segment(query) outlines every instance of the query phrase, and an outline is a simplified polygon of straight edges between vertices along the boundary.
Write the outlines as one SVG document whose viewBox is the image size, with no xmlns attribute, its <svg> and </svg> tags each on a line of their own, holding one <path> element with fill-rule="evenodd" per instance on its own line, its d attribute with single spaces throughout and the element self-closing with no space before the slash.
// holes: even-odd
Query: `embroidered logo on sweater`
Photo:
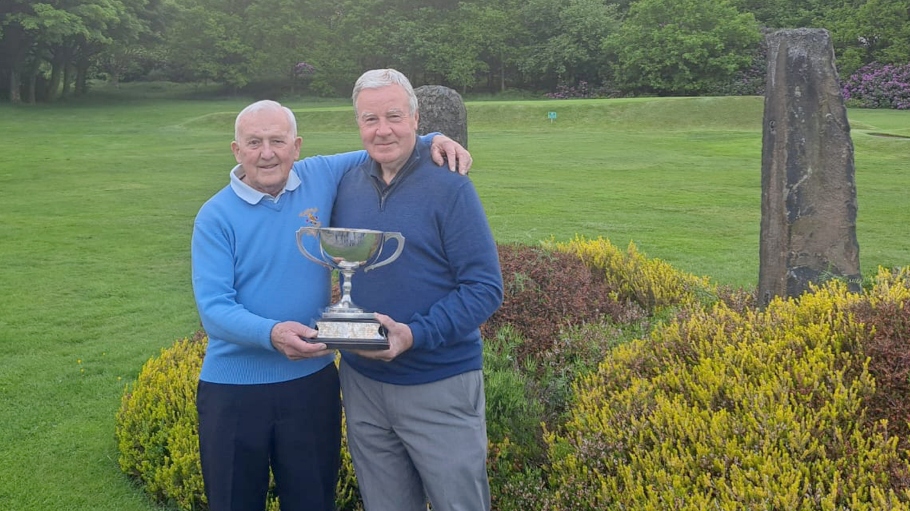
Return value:
<svg viewBox="0 0 910 511">
<path fill-rule="evenodd" d="M 318 228 L 322 225 L 318 218 L 316 214 L 319 208 L 310 208 L 301 212 L 299 216 L 305 219 L 307 223 L 313 226 Z"/>
</svg>

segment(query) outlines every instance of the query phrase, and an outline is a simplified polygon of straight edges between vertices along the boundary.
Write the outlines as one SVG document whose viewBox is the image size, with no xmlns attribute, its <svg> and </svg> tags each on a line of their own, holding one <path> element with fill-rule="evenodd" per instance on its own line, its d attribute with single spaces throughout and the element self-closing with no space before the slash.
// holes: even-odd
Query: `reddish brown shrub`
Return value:
<svg viewBox="0 0 910 511">
<path fill-rule="evenodd" d="M 526 340 L 516 351 L 519 358 L 538 354 L 550 349 L 563 328 L 589 322 L 602 321 L 604 317 L 619 323 L 639 318 L 642 313 L 639 307 L 625 307 L 610 297 L 611 289 L 600 271 L 592 270 L 577 256 L 540 247 L 516 244 L 501 244 L 499 250 L 504 286 L 504 300 L 502 306 L 481 328 L 485 339 L 493 339 L 498 329 L 509 324 Z"/>
<path fill-rule="evenodd" d="M 871 336 L 863 346 L 865 353 L 869 358 L 869 372 L 874 376 L 876 383 L 876 391 L 868 403 L 869 419 L 875 422 L 882 419 L 887 419 L 889 432 L 899 437 L 902 448 L 910 450 L 910 399 L 906 399 L 910 394 L 910 303 L 885 302 L 871 308 L 866 300 L 856 312 L 856 321 L 863 323 L 872 330 Z"/>
<path fill-rule="evenodd" d="M 898 448 L 905 451 L 910 449 L 910 402 L 907 398 L 910 393 L 910 302 L 882 301 L 874 305 L 865 299 L 854 308 L 854 321 L 865 325 L 869 334 L 863 343 L 863 350 L 869 361 L 868 370 L 876 381 L 875 393 L 866 400 L 867 413 L 866 418 L 870 428 L 876 428 L 884 419 L 887 432 L 898 439 Z M 888 473 L 896 492 L 910 488 L 910 474 L 905 463 L 897 463 L 883 468 Z"/>
</svg>

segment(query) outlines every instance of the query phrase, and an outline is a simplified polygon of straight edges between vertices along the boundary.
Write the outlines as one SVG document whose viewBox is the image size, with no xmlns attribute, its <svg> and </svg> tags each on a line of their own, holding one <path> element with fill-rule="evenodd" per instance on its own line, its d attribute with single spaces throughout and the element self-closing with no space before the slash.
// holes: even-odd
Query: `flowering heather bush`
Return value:
<svg viewBox="0 0 910 511">
<path fill-rule="evenodd" d="M 861 68 L 844 82 L 842 89 L 844 100 L 849 104 L 865 108 L 887 108 L 903 110 L 910 109 L 910 64 L 904 65 L 884 65 L 877 63 L 872 63 Z"/>
<path fill-rule="evenodd" d="M 558 250 L 578 256 L 589 266 L 602 272 L 612 291 L 612 297 L 619 302 L 635 302 L 647 311 L 653 313 L 661 308 L 694 305 L 717 300 L 716 289 L 706 277 L 700 277 L 679 271 L 666 262 L 659 259 L 646 257 L 631 241 L 625 252 L 604 238 L 590 239 L 578 236 L 569 242 L 556 244 Z"/>
<path fill-rule="evenodd" d="M 713 95 L 732 96 L 751 96 L 755 95 L 759 96 L 764 95 L 765 84 L 766 80 L 766 74 L 763 70 L 752 67 L 739 73 L 728 83 L 723 84 L 713 89 L 709 89 L 708 93 Z"/>
<path fill-rule="evenodd" d="M 833 279 L 797 299 L 775 299 L 764 309 L 755 308 L 755 294 L 710 288 L 703 280 L 674 270 L 661 260 L 648 260 L 632 245 L 623 251 L 602 238 L 541 246 L 500 245 L 500 254 L 509 302 L 501 325 L 484 339 L 489 447 L 488 465 L 494 508 L 498 511 L 562 511 L 756 509 L 807 511 L 830 509 L 910 511 L 910 348 L 910 267 L 881 271 L 864 293 L 850 293 L 842 280 Z M 145 364 L 136 381 L 125 389 L 115 425 L 122 471 L 138 481 L 154 499 L 184 509 L 206 510 L 199 465 L 194 392 L 206 343 L 204 331 L 182 340 Z M 340 511 L 363 511 L 349 455 L 344 447 L 336 504 Z M 675 312 L 668 320 L 652 321 L 661 310 Z M 272 495 L 266 511 L 279 511 Z M 537 342 L 528 340 L 549 328 Z"/>
<path fill-rule="evenodd" d="M 763 43 L 753 54 L 751 66 L 736 73 L 730 81 L 722 82 L 711 85 L 705 92 L 710 95 L 731 96 L 764 95 L 766 82 L 767 54 L 767 47 Z"/>
<path fill-rule="evenodd" d="M 900 449 L 910 449 L 910 400 L 906 399 L 910 392 L 910 326 L 910 266 L 892 271 L 881 269 L 875 279 L 873 300 L 861 302 L 853 310 L 855 322 L 866 325 L 870 332 L 870 337 L 863 347 L 869 362 L 869 371 L 876 380 L 875 394 L 868 399 L 869 417 L 870 422 L 885 420 L 887 429 L 893 438 L 899 438 L 898 445 Z M 904 484 L 910 488 L 910 480 Z"/>
<path fill-rule="evenodd" d="M 617 510 L 762 509 L 813 510 L 823 509 L 910 510 L 910 464 L 883 415 L 896 420 L 885 403 L 906 401 L 907 356 L 907 308 L 910 292 L 907 269 L 893 275 L 881 274 L 876 285 L 866 294 L 849 293 L 844 282 L 832 281 L 798 299 L 775 299 L 765 310 L 745 309 L 738 313 L 719 301 L 712 308 L 688 309 L 686 317 L 654 329 L 648 338 L 617 346 L 596 370 L 579 380 L 571 416 L 560 430 L 545 435 L 550 448 L 549 491 L 540 496 L 538 509 L 549 511 Z M 883 363 L 890 354 L 901 354 L 887 368 Z M 879 387 L 884 381 L 889 396 L 881 395 Z"/>
<path fill-rule="evenodd" d="M 307 62 L 300 62 L 295 65 L 294 70 L 295 75 L 301 77 L 306 77 L 312 75 L 315 71 L 315 67 Z"/>
<path fill-rule="evenodd" d="M 494 339 L 500 328 L 509 325 L 526 341 L 515 348 L 515 355 L 520 361 L 530 357 L 535 360 L 539 354 L 551 348 L 563 329 L 584 323 L 599 321 L 605 317 L 621 322 L 638 319 L 643 315 L 642 309 L 634 304 L 621 303 L 612 297 L 613 291 L 599 270 L 589 267 L 578 255 L 546 248 L 517 244 L 503 244 L 498 246 L 504 286 L 504 303 L 481 328 L 484 339 Z"/>
</svg>

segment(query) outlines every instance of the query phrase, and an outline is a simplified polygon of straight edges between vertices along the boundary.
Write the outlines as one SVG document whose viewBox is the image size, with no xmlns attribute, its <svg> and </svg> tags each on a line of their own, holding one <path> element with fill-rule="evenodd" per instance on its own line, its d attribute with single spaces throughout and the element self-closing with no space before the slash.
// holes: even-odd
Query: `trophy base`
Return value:
<svg viewBox="0 0 910 511">
<path fill-rule="evenodd" d="M 329 349 L 384 350 L 389 348 L 389 342 L 379 322 L 374 319 L 330 319 L 324 318 L 316 322 L 319 334 L 314 341 L 325 343 Z"/>
</svg>

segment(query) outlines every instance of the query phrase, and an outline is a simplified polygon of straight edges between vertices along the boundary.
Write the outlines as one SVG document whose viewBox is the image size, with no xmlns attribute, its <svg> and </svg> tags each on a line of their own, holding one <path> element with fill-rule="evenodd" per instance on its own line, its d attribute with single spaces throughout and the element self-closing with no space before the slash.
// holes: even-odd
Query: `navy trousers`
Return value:
<svg viewBox="0 0 910 511">
<path fill-rule="evenodd" d="M 335 491 L 340 465 L 341 407 L 338 374 L 334 363 L 316 373 L 293 381 L 255 385 L 227 385 L 200 381 L 197 394 L 200 452 L 205 489 L 210 511 L 264 511 L 269 484 L 269 467 L 273 474 L 282 511 L 334 511 Z"/>
</svg>

